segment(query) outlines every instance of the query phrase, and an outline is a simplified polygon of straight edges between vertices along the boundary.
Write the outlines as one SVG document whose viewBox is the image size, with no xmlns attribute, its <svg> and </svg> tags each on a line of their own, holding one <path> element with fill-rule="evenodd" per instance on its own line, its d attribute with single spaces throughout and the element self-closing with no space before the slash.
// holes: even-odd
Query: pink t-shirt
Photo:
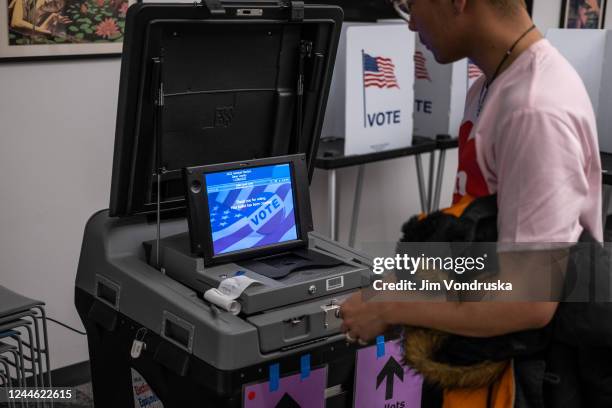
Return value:
<svg viewBox="0 0 612 408">
<path fill-rule="evenodd" d="M 468 92 L 465 114 L 459 137 L 459 162 L 454 201 L 458 202 L 465 194 L 475 198 L 497 193 L 499 242 L 506 243 L 574 243 L 585 228 L 599 241 L 603 240 L 601 208 L 601 173 L 596 122 L 591 102 L 581 79 L 566 59 L 546 40 L 539 40 L 520 55 L 491 85 L 480 115 L 477 116 L 479 95 L 486 78 L 480 77 Z"/>
</svg>

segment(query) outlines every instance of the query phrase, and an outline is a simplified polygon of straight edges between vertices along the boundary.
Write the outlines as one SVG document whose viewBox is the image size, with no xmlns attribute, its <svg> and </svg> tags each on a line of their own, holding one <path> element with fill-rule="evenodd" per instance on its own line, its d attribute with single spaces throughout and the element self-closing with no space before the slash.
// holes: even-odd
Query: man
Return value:
<svg viewBox="0 0 612 408">
<path fill-rule="evenodd" d="M 497 193 L 498 215 L 498 241 L 501 245 L 518 243 L 576 243 L 584 230 L 598 241 L 602 241 L 601 206 L 601 174 L 595 117 L 591 103 L 581 79 L 570 65 L 534 26 L 522 0 L 405 0 L 393 4 L 404 18 L 409 12 L 409 28 L 419 34 L 421 40 L 441 64 L 450 63 L 468 57 L 486 74 L 473 85 L 468 94 L 464 118 L 459 135 L 459 163 L 453 203 Z M 349 341 L 368 342 L 392 325 L 418 326 L 469 337 L 489 337 L 544 327 L 551 321 L 558 307 L 558 302 L 422 303 L 390 302 L 365 302 L 361 295 L 354 295 L 342 305 L 343 329 Z M 509 270 L 500 253 L 501 271 L 510 274 L 519 271 Z"/>
</svg>

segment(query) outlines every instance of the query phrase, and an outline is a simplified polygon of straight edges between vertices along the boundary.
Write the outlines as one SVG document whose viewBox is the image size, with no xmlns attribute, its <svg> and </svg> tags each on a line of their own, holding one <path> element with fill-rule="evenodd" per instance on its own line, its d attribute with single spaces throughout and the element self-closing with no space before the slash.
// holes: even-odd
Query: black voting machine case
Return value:
<svg viewBox="0 0 612 408">
<path fill-rule="evenodd" d="M 339 265 L 272 278 L 252 272 L 253 265 L 226 264 L 209 267 L 191 252 L 186 216 L 185 187 L 181 172 L 188 167 L 304 153 L 309 178 L 313 169 L 342 21 L 342 10 L 332 6 L 316 6 L 297 1 L 206 1 L 202 4 L 135 4 L 128 10 L 121 70 L 110 207 L 93 215 L 86 226 L 76 280 L 75 303 L 88 335 L 95 406 L 131 407 L 135 405 L 134 372 L 141 374 L 166 408 L 194 406 L 242 407 L 244 385 L 268 380 L 270 363 L 279 363 L 281 377 L 300 371 L 300 357 L 308 352 L 312 367 L 327 367 L 327 394 L 326 407 L 351 406 L 356 346 L 348 344 L 340 332 L 340 321 L 334 313 L 339 301 L 370 282 L 370 258 L 315 233 L 308 232 L 308 249 L 335 258 Z M 208 305 L 200 295 L 240 269 L 264 282 L 262 286 L 247 288 L 241 296 L 242 312 L 237 316 Z M 131 358 L 132 345 L 137 338 L 147 344 L 138 358 Z M 155 249 L 156 235 L 162 238 Z M 262 267 L 275 269 L 270 262 Z"/>
<path fill-rule="evenodd" d="M 162 210 L 185 208 L 184 195 L 180 171 L 185 167 L 302 153 L 306 154 L 311 177 L 328 93 L 342 19 L 342 11 L 335 7 L 305 5 L 299 1 L 253 1 L 203 4 L 137 4 L 129 9 L 122 61 L 110 208 L 110 216 L 123 216 L 155 211 L 157 199 L 157 172 L 161 168 L 160 198 Z"/>
</svg>

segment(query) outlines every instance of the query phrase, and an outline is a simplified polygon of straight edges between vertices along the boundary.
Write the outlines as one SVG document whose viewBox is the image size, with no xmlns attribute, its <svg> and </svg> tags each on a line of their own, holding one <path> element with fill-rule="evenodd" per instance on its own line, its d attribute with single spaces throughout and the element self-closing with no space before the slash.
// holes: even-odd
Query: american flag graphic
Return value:
<svg viewBox="0 0 612 408">
<path fill-rule="evenodd" d="M 426 64 L 427 60 L 422 51 L 416 51 L 414 56 L 415 68 L 415 75 L 417 79 L 427 80 L 431 82 L 431 78 L 427 69 Z"/>
<path fill-rule="evenodd" d="M 468 79 L 470 80 L 475 79 L 483 75 L 483 73 L 478 66 L 471 61 L 469 61 L 468 64 Z"/>
<path fill-rule="evenodd" d="M 395 66 L 390 58 L 380 57 L 373 57 L 366 53 L 363 53 L 363 73 L 364 87 L 391 88 L 400 88 L 395 75 Z"/>
<path fill-rule="evenodd" d="M 221 191 L 208 194 L 209 211 L 212 234 L 214 254 L 227 253 L 243 249 L 259 247 L 286 241 L 297 239 L 297 234 L 291 186 L 291 182 L 287 182 Z M 263 220 L 257 220 L 257 213 L 274 200 L 281 204 L 279 208 Z M 258 207 L 245 207 L 238 204 L 258 200 Z"/>
</svg>

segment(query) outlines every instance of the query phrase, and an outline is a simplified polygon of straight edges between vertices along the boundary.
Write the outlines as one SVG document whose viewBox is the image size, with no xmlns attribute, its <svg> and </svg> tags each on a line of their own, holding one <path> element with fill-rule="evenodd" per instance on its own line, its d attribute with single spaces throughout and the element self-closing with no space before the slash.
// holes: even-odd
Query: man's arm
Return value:
<svg viewBox="0 0 612 408">
<path fill-rule="evenodd" d="M 555 250 L 522 251 L 499 253 L 499 274 L 494 276 L 503 282 L 511 282 L 514 290 L 506 292 L 500 291 L 484 293 L 487 300 L 474 302 L 441 301 L 440 295 L 428 301 L 423 293 L 400 293 L 379 292 L 372 296 L 361 292 L 352 296 L 341 306 L 341 314 L 343 318 L 343 331 L 348 332 L 350 338 L 368 341 L 381 334 L 390 326 L 401 325 L 429 328 L 453 334 L 474 337 L 490 337 L 514 332 L 541 328 L 547 325 L 554 316 L 560 297 L 569 253 L 567 249 L 553 249 Z"/>
<path fill-rule="evenodd" d="M 364 302 L 361 294 L 357 293 L 343 303 L 341 311 L 343 320 L 342 331 L 349 334 L 350 338 L 370 341 L 387 330 L 391 326 L 413 326 L 433 329 L 453 334 L 472 337 L 490 337 L 514 332 L 541 328 L 547 325 L 554 316 L 558 302 L 467 302 L 463 303 L 449 302 L 442 303 L 422 302 L 415 303 L 407 302 Z"/>
<path fill-rule="evenodd" d="M 412 303 L 400 302 L 388 303 L 380 303 L 381 309 L 380 313 L 389 325 L 407 325 L 421 327 L 426 327 L 458 335 L 473 337 L 490 337 L 525 330 L 542 328 L 550 322 L 558 306 L 558 302 L 523 302 L 519 303 L 493 302 L 473 302 L 457 303 L 453 302 L 437 303 Z"/>
<path fill-rule="evenodd" d="M 547 325 L 554 316 L 558 302 L 467 302 L 463 303 L 449 302 L 442 303 L 422 302 L 364 302 L 361 293 L 357 293 L 342 304 L 341 312 L 343 320 L 342 331 L 349 334 L 349 338 L 370 341 L 387 330 L 391 326 L 413 326 L 433 329 L 453 334 L 474 337 L 490 337 L 514 332 L 541 328 Z"/>
</svg>

